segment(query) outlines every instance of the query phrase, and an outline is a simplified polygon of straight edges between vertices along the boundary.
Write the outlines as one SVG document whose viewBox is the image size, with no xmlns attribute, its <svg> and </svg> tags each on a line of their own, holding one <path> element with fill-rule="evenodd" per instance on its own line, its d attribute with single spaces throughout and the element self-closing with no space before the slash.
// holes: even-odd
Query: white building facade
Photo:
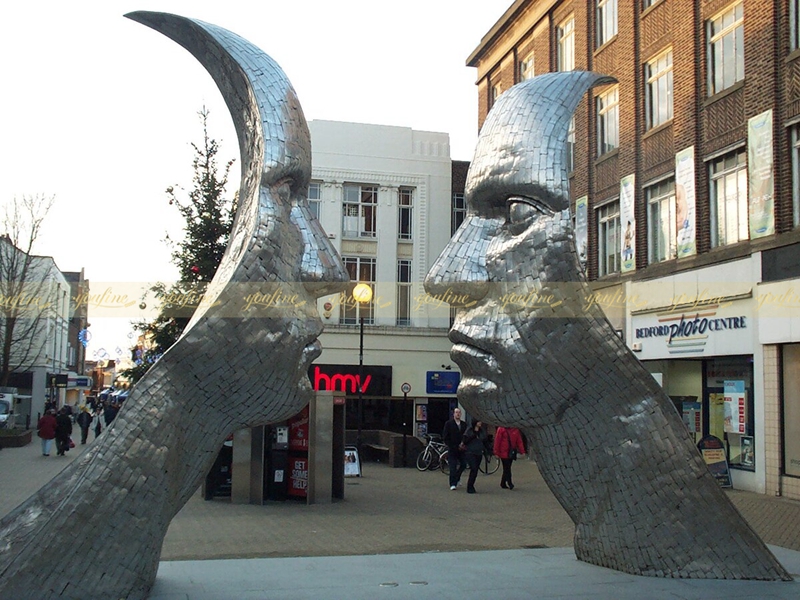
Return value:
<svg viewBox="0 0 800 600">
<path fill-rule="evenodd" d="M 413 420 L 414 434 L 439 433 L 454 403 L 458 374 L 449 357 L 450 343 L 447 338 L 450 319 L 448 303 L 425 295 L 423 278 L 451 237 L 451 164 L 448 135 L 399 127 L 312 120 L 313 171 L 309 199 L 327 234 L 341 255 L 351 277 L 350 291 L 359 282 L 368 284 L 374 293 L 371 301 L 360 305 L 352 299 L 352 292 L 320 299 L 319 309 L 326 327 L 321 339 L 324 350 L 309 374 L 314 388 L 343 390 L 353 397 L 359 359 L 360 325 L 363 318 L 364 428 L 399 430 L 402 423 Z M 408 403 L 403 402 L 403 384 L 409 384 Z M 352 427 L 353 410 L 348 410 L 348 428 Z"/>
</svg>

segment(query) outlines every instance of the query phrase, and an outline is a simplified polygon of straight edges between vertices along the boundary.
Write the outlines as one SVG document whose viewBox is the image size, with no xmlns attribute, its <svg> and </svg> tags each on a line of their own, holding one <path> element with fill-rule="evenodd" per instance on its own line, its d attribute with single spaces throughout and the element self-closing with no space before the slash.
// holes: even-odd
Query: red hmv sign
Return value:
<svg viewBox="0 0 800 600">
<path fill-rule="evenodd" d="M 357 395 L 360 381 L 359 376 L 359 367 L 355 365 L 312 365 L 309 370 L 309 376 L 313 389 L 319 391 L 336 391 L 343 392 L 348 395 Z M 361 394 L 373 396 L 391 396 L 391 389 L 392 367 L 388 366 L 362 366 L 363 381 Z"/>
</svg>

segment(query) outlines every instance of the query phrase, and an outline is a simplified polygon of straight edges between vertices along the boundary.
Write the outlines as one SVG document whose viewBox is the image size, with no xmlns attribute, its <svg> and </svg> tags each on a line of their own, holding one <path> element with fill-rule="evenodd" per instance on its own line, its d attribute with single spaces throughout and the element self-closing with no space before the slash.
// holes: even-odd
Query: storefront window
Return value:
<svg viewBox="0 0 800 600">
<path fill-rule="evenodd" d="M 708 433 L 724 441 L 728 452 L 729 466 L 750 470 L 755 470 L 754 444 L 755 440 L 753 382 L 753 371 L 752 356 L 741 357 L 721 357 L 705 361 L 705 394 L 708 406 Z"/>
<path fill-rule="evenodd" d="M 783 458 L 784 470 L 785 475 L 800 477 L 800 344 L 789 344 L 782 347 L 782 383 L 783 397 L 782 408 L 783 438 L 784 442 L 783 449 L 784 454 Z"/>
</svg>

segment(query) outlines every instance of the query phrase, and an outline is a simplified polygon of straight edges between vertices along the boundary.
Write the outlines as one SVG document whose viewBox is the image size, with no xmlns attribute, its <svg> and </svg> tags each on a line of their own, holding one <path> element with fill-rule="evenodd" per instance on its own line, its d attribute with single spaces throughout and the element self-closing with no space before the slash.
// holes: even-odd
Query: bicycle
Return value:
<svg viewBox="0 0 800 600">
<path fill-rule="evenodd" d="M 479 470 L 482 474 L 489 475 L 494 474 L 500 467 L 500 459 L 487 450 L 484 454 L 479 464 Z M 449 454 L 446 448 L 439 458 L 440 468 L 443 473 L 449 473 Z"/>
<path fill-rule="evenodd" d="M 424 436 L 429 441 L 417 457 L 416 466 L 419 471 L 433 470 L 440 467 L 442 456 L 447 453 L 447 446 L 441 440 L 443 439 L 438 435 L 433 434 Z"/>
</svg>

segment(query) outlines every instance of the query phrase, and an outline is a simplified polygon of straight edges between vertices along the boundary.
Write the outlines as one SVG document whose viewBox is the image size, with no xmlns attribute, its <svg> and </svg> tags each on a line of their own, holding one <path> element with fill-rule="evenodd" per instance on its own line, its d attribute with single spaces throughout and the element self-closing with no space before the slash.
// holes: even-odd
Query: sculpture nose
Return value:
<svg viewBox="0 0 800 600">
<path fill-rule="evenodd" d="M 490 238 L 486 225 L 478 222 L 483 220 L 473 216 L 465 221 L 439 256 L 429 271 L 425 279 L 424 286 L 427 293 L 439 297 L 457 297 L 463 300 L 467 298 L 472 302 L 482 299 L 488 292 L 489 284 L 486 266 L 486 251 Z"/>
<path fill-rule="evenodd" d="M 316 298 L 344 291 L 349 280 L 349 276 L 338 253 L 331 243 L 321 225 L 306 205 L 299 205 L 292 208 L 292 218 L 301 234 L 304 246 L 300 269 L 302 282 L 305 288 Z"/>
</svg>

